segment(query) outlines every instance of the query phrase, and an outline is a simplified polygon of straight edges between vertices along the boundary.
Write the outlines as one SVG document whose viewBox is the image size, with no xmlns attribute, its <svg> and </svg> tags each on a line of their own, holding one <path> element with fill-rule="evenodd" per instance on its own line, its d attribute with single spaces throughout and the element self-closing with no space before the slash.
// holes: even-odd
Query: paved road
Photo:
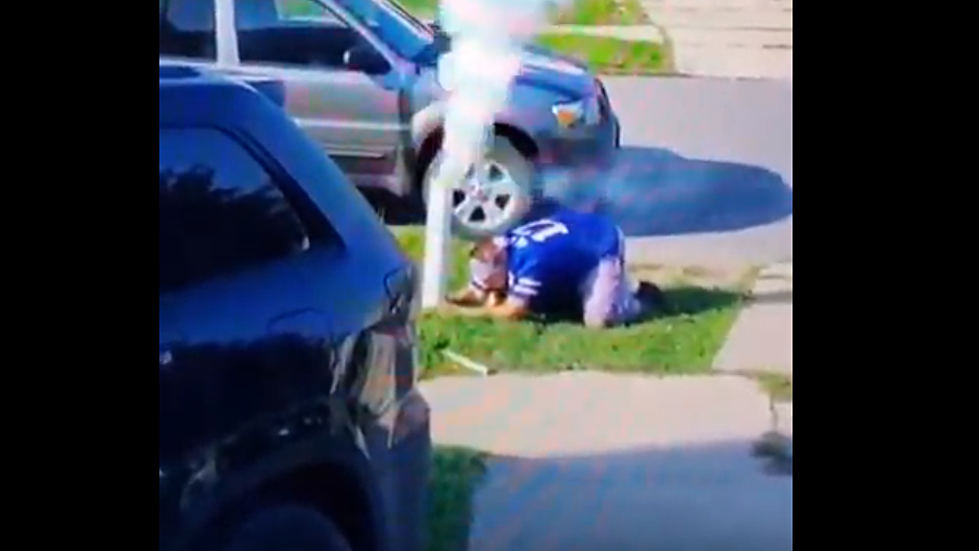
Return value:
<svg viewBox="0 0 979 551">
<path fill-rule="evenodd" d="M 487 476 L 475 499 L 469 551 L 792 551 L 792 492 L 791 459 L 775 463 L 752 455 L 752 446 L 765 433 L 776 426 L 791 441 L 791 417 L 775 422 L 768 403 L 752 381 L 731 377 L 642 378 L 592 373 L 569 373 L 550 377 L 495 376 L 488 379 L 446 378 L 423 383 L 423 391 L 433 406 L 434 438 L 440 443 L 468 446 L 493 452 Z"/>
<path fill-rule="evenodd" d="M 572 204 L 587 204 L 600 200 L 632 238 L 629 251 L 644 261 L 692 263 L 764 263 L 792 258 L 792 85 L 787 81 L 657 78 L 604 77 L 614 106 L 623 122 L 623 151 L 613 168 L 590 176 L 558 177 L 549 178 L 547 191 Z"/>
</svg>

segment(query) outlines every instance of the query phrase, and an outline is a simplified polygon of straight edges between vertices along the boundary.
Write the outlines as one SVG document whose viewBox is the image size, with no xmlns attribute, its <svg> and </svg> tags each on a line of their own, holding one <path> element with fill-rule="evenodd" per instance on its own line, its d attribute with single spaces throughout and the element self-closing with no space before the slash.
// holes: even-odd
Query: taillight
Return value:
<svg viewBox="0 0 979 551">
<path fill-rule="evenodd" d="M 389 302 L 389 314 L 399 318 L 406 317 L 410 311 L 415 289 L 415 270 L 412 264 L 406 262 L 406 264 L 388 273 L 384 279 L 384 284 L 387 298 Z"/>
</svg>

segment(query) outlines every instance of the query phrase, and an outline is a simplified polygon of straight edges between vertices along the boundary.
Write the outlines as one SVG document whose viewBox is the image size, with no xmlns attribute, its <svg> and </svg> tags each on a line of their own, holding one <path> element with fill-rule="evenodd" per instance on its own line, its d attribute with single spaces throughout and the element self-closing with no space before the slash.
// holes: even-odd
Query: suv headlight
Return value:
<svg viewBox="0 0 979 551">
<path fill-rule="evenodd" d="M 601 116 L 599 102 L 597 96 L 591 96 L 591 97 L 572 102 L 562 103 L 558 103 L 552 106 L 552 111 L 559 125 L 563 128 L 572 128 L 579 125 L 593 125 L 600 122 Z"/>
</svg>

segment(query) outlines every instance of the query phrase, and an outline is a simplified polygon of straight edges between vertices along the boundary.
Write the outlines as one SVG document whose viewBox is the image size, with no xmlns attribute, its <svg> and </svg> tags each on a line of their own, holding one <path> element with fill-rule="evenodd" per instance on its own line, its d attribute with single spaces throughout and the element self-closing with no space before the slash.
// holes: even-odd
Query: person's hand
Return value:
<svg viewBox="0 0 979 551">
<path fill-rule="evenodd" d="M 487 295 L 484 302 L 484 305 L 489 308 L 495 308 L 501 306 L 508 299 L 504 293 L 497 291 L 490 291 Z"/>
<path fill-rule="evenodd" d="M 446 301 L 452 305 L 465 308 L 480 307 L 486 303 L 487 298 L 487 294 L 472 288 L 468 287 L 447 297 Z"/>
</svg>

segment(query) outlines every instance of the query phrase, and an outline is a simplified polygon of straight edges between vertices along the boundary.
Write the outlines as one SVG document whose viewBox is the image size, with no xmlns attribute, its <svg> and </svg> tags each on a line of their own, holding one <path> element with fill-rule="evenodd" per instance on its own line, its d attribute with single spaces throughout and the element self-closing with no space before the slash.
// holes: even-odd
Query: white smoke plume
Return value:
<svg viewBox="0 0 979 551">
<path fill-rule="evenodd" d="M 569 0 L 442 0 L 440 6 L 440 23 L 443 31 L 452 38 L 450 52 L 442 57 L 439 66 L 439 81 L 448 93 L 442 149 L 442 159 L 437 179 L 443 185 L 452 186 L 464 179 L 471 166 L 480 166 L 483 154 L 491 138 L 494 118 L 505 106 L 510 87 L 521 68 L 521 49 L 546 26 L 549 8 Z"/>
</svg>

